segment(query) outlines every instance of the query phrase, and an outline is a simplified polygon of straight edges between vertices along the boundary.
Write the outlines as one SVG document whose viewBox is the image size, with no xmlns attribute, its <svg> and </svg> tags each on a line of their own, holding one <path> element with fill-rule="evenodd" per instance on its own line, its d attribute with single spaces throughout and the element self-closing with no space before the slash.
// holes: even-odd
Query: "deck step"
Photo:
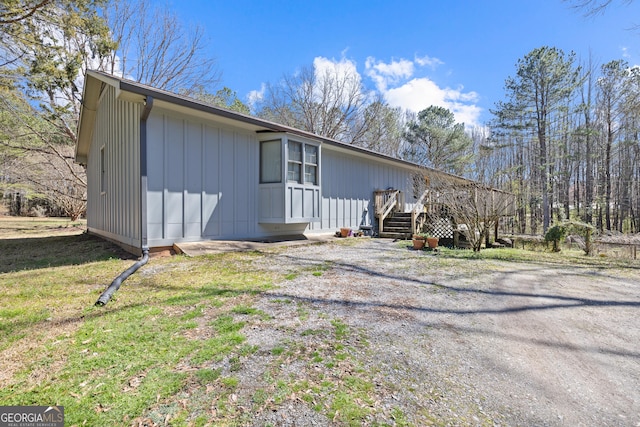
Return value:
<svg viewBox="0 0 640 427">
<path fill-rule="evenodd" d="M 413 228 L 412 225 L 412 214 L 403 212 L 394 212 L 391 216 L 385 219 L 382 233 L 380 233 L 380 237 L 399 239 L 406 239 L 411 237 Z"/>
<path fill-rule="evenodd" d="M 411 228 L 411 222 L 390 221 L 389 221 L 384 223 L 385 228 L 390 227 L 396 227 Z"/>
</svg>

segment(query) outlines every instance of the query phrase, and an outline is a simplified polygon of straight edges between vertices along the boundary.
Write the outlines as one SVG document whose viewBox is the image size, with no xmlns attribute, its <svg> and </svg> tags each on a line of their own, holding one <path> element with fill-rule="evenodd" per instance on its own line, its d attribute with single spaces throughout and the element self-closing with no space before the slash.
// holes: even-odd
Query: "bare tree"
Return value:
<svg viewBox="0 0 640 427">
<path fill-rule="evenodd" d="M 347 143 L 357 145 L 391 154 L 396 154 L 400 143 L 402 114 L 399 110 L 390 108 L 380 97 L 372 98 L 367 94 L 355 69 L 335 67 L 320 67 L 315 65 L 305 67 L 295 74 L 285 75 L 279 83 L 267 85 L 263 99 L 256 106 L 257 114 L 261 117 Z"/>
<path fill-rule="evenodd" d="M 452 176 L 439 176 L 437 180 L 432 180 L 431 201 L 432 205 L 441 206 L 442 211 L 454 221 L 460 233 L 462 233 L 474 251 L 480 251 L 483 242 L 489 235 L 501 217 L 515 214 L 515 196 L 510 193 L 490 188 L 477 182 L 462 179 Z"/>
<path fill-rule="evenodd" d="M 583 138 L 585 152 L 584 155 L 585 168 L 584 175 L 584 213 L 583 217 L 585 222 L 590 224 L 592 222 L 593 214 L 594 184 L 594 161 L 593 156 L 595 135 L 595 131 L 593 123 L 593 111 L 592 94 L 594 82 L 594 68 L 590 55 L 588 64 L 585 70 L 585 75 L 583 79 L 586 83 L 581 88 L 581 103 L 579 109 L 582 113 L 584 118 L 584 124 L 582 128 L 577 130 L 579 136 Z"/>
<path fill-rule="evenodd" d="M 95 7 L 102 2 L 56 0 L 48 2 L 31 3 L 27 2 L 15 3 L 4 10 L 13 14 L 11 19 L 5 19 L 1 31 L 1 51 L 4 61 L 2 66 L 3 90 L 0 96 L 3 111 L 0 148 L 5 153 L 11 153 L 11 167 L 6 169 L 5 183 L 14 188 L 18 187 L 47 198 L 52 206 L 58 206 L 56 211 L 74 217 L 83 212 L 86 188 L 83 169 L 73 163 L 76 123 L 80 102 L 80 91 L 77 78 L 82 68 L 83 56 L 100 55 L 111 46 L 106 26 L 97 15 Z M 60 176 L 64 176 L 64 184 L 60 184 Z M 20 14 L 19 9 L 28 12 Z"/>
<path fill-rule="evenodd" d="M 523 58 L 518 60 L 516 76 L 507 79 L 505 85 L 510 100 L 506 103 L 501 103 L 496 113 L 499 119 L 507 118 L 511 122 L 518 116 L 525 125 L 521 130 L 535 133 L 535 140 L 536 160 L 534 169 L 538 174 L 539 196 L 542 202 L 543 232 L 550 226 L 553 191 L 550 168 L 552 163 L 550 158 L 552 137 L 549 133 L 551 125 L 566 111 L 568 101 L 572 96 L 576 88 L 581 84 L 579 72 L 579 67 L 574 66 L 575 54 L 565 55 L 561 49 L 545 46 L 533 50 Z M 532 205 L 532 213 L 537 210 Z M 536 205 L 538 201 L 531 199 Z"/>
<path fill-rule="evenodd" d="M 389 106 L 382 98 L 379 98 L 365 107 L 364 116 L 360 119 L 363 123 L 361 127 L 362 131 L 359 145 L 374 151 L 396 157 L 400 157 L 403 138 L 403 129 L 406 123 L 406 116 L 400 108 L 394 108 Z"/>
<path fill-rule="evenodd" d="M 606 138 L 605 143 L 604 173 L 605 183 L 605 202 L 604 206 L 605 212 L 606 229 L 611 231 L 611 218 L 612 178 L 612 152 L 614 145 L 614 141 L 617 136 L 620 129 L 621 115 L 624 113 L 622 105 L 624 100 L 626 82 L 628 75 L 628 65 L 625 61 L 619 60 L 617 61 L 612 61 L 602 66 L 602 71 L 603 75 L 598 81 L 598 110 L 603 127 L 604 134 Z"/>
<path fill-rule="evenodd" d="M 203 28 L 199 26 L 185 28 L 179 20 L 175 13 L 167 8 L 153 8 L 148 0 L 112 0 L 103 11 L 103 16 L 110 28 L 113 40 L 117 43 L 117 47 L 99 63 L 99 68 L 112 74 L 134 79 L 135 81 L 158 88 L 189 95 L 193 92 L 201 92 L 203 88 L 212 94 L 220 79 L 220 73 L 216 65 L 215 58 L 207 51 L 208 45 Z"/>
<path fill-rule="evenodd" d="M 5 96 L 3 100 L 4 113 L 14 115 L 11 120 L 4 120 L 0 144 L 1 149 L 12 154 L 12 165 L 17 165 L 5 181 L 31 188 L 33 192 L 44 195 L 69 216 L 74 217 L 83 213 L 86 200 L 86 180 L 84 170 L 74 163 L 73 150 L 75 146 L 84 70 L 98 69 L 168 90 L 189 94 L 193 90 L 209 89 L 219 78 L 213 58 L 207 56 L 204 34 L 200 27 L 190 32 L 182 27 L 174 14 L 167 10 L 150 8 L 148 1 L 128 2 L 120 0 L 109 2 L 101 18 L 96 8 L 105 3 L 100 0 L 53 0 L 47 3 L 34 3 L 30 13 L 13 15 L 22 18 L 19 24 L 5 24 L 0 30 L 3 60 L 2 77 L 13 77 L 0 97 L 10 93 L 22 101 L 17 103 Z M 108 29 L 105 19 L 113 26 Z M 10 138 L 17 133 L 21 138 Z"/>
<path fill-rule="evenodd" d="M 566 2 L 573 3 L 573 7 L 579 10 L 582 10 L 586 16 L 591 16 L 599 14 L 604 12 L 610 5 L 614 3 L 614 0 L 563 0 Z M 621 3 L 627 4 L 631 4 L 634 0 L 621 0 Z"/>
</svg>

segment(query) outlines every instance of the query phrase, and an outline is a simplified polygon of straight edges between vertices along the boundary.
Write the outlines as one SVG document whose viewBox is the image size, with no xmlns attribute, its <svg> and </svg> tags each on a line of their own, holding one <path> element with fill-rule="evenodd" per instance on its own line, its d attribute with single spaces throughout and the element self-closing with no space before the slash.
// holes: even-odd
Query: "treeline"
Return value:
<svg viewBox="0 0 640 427">
<path fill-rule="evenodd" d="M 505 80 L 506 100 L 496 106 L 489 133 L 479 145 L 476 170 L 489 183 L 516 194 L 518 202 L 516 232 L 535 234 L 547 229 L 551 223 L 566 220 L 579 220 L 596 226 L 600 231 L 610 230 L 637 233 L 640 227 L 640 143 L 638 134 L 640 122 L 640 68 L 631 66 L 621 59 L 597 66 L 589 62 L 579 65 L 573 53 L 566 54 L 559 49 L 543 47 L 534 50 L 518 61 L 515 76 Z"/>
</svg>

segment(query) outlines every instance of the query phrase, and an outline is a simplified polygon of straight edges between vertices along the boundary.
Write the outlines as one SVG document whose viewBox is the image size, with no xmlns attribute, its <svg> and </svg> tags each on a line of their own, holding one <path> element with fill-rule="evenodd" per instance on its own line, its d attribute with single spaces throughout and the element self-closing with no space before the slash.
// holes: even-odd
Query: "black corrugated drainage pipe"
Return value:
<svg viewBox="0 0 640 427">
<path fill-rule="evenodd" d="M 111 298 L 113 294 L 118 290 L 124 280 L 134 273 L 141 267 L 147 263 L 149 258 L 149 248 L 143 249 L 143 257 L 113 280 L 111 284 L 101 295 L 96 302 L 94 306 L 102 306 L 106 305 Z"/>
</svg>

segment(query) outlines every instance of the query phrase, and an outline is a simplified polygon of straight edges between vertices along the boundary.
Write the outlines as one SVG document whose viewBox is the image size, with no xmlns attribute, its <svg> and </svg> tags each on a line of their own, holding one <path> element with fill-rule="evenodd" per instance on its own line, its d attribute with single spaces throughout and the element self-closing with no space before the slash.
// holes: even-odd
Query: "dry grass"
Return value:
<svg viewBox="0 0 640 427">
<path fill-rule="evenodd" d="M 76 235 L 86 230 L 86 220 L 71 221 L 66 218 L 50 218 L 28 217 L 18 217 L 2 216 L 0 213 L 0 239 L 10 239 L 34 237 L 38 237 L 42 238 L 55 236 Z"/>
</svg>

